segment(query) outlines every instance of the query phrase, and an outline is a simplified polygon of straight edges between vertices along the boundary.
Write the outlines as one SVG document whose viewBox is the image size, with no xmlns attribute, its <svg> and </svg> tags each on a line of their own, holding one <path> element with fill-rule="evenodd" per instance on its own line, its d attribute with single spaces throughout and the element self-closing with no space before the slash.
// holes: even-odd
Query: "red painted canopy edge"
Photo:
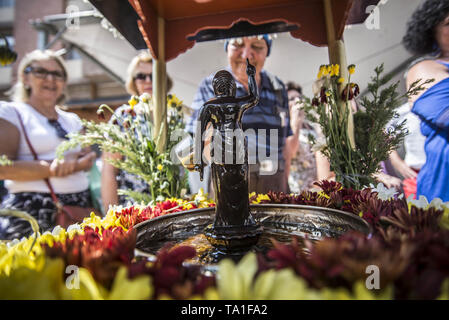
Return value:
<svg viewBox="0 0 449 320">
<path fill-rule="evenodd" d="M 193 36 L 201 30 L 210 29 L 229 28 L 235 23 L 242 20 L 246 20 L 253 24 L 262 24 L 277 21 L 298 25 L 299 29 L 290 32 L 293 37 L 307 42 L 315 46 L 327 46 L 327 39 L 323 0 L 242 0 L 238 1 L 216 0 L 128 0 L 140 18 L 137 23 L 140 31 L 154 58 L 158 59 L 158 17 L 163 17 L 165 25 L 165 61 L 171 60 L 194 46 L 195 41 L 186 40 L 188 36 Z M 367 14 L 363 9 L 370 3 L 377 4 L 378 0 L 366 0 L 363 8 L 360 2 L 356 2 L 358 12 L 350 11 L 355 0 L 331 0 L 336 37 L 341 38 L 348 18 L 356 22 L 363 21 Z"/>
</svg>

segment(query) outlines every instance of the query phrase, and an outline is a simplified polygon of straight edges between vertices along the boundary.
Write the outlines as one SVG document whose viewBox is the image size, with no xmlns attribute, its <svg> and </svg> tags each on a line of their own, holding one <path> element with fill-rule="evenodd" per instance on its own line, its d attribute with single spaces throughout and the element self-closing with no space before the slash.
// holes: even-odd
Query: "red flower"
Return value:
<svg viewBox="0 0 449 320">
<path fill-rule="evenodd" d="M 136 242 L 136 233 L 134 229 L 131 229 L 126 232 L 120 227 L 105 229 L 100 235 L 99 230 L 95 230 L 89 227 L 84 227 L 84 234 L 76 234 L 72 239 L 68 239 L 64 242 L 55 242 L 53 246 L 44 245 L 44 249 L 49 257 L 58 257 L 63 259 L 66 265 L 73 265 L 86 268 L 90 271 L 95 280 L 102 284 L 107 288 L 111 286 L 116 273 L 121 265 L 130 265 L 134 255 L 134 250 Z"/>
<path fill-rule="evenodd" d="M 282 203 L 286 204 L 291 203 L 291 196 L 282 192 L 275 192 L 270 190 L 267 194 L 271 201 L 270 203 Z"/>
<path fill-rule="evenodd" d="M 355 97 L 359 95 L 360 91 L 360 90 L 359 86 L 355 83 L 350 83 L 348 84 L 347 84 L 342 92 L 341 99 L 345 101 L 347 100 L 351 100 Z"/>
<path fill-rule="evenodd" d="M 196 251 L 193 247 L 187 246 L 180 246 L 170 247 L 170 244 L 168 244 L 158 251 L 156 260 L 146 272 L 152 276 L 155 289 L 154 297 L 157 297 L 161 294 L 168 294 L 176 299 L 186 299 L 195 293 L 202 293 L 210 286 L 215 284 L 215 278 L 202 275 L 198 266 L 184 266 L 183 262 L 188 259 L 192 258 L 196 255 Z"/>
<path fill-rule="evenodd" d="M 322 87 L 320 91 L 320 102 L 323 103 L 327 103 L 326 88 L 324 87 Z"/>
<path fill-rule="evenodd" d="M 280 269 L 290 267 L 295 268 L 297 261 L 297 255 L 300 254 L 300 249 L 298 249 L 298 241 L 294 237 L 290 245 L 280 243 L 273 239 L 272 241 L 274 248 L 267 253 L 267 257 L 275 261 L 275 268 Z"/>
<path fill-rule="evenodd" d="M 124 114 L 128 115 L 132 115 L 130 116 L 134 117 L 136 116 L 136 113 L 133 108 L 128 108 L 124 110 Z"/>
<path fill-rule="evenodd" d="M 130 123 L 129 119 L 125 119 L 123 122 L 123 126 L 126 130 L 127 129 L 130 127 Z"/>
<path fill-rule="evenodd" d="M 360 92 L 359 86 L 357 84 L 353 83 L 351 83 L 351 88 L 355 89 L 354 90 L 354 97 L 358 96 Z"/>
<path fill-rule="evenodd" d="M 183 211 L 181 205 L 180 207 L 176 201 L 165 200 L 167 201 L 157 203 L 156 206 L 156 207 L 160 208 L 161 212 L 166 212 L 164 211 L 170 210 L 170 212 L 176 212 Z M 177 209 L 174 209 L 175 208 Z M 172 209 L 174 210 L 171 210 Z"/>
<path fill-rule="evenodd" d="M 314 183 L 314 184 L 322 189 L 324 193 L 329 194 L 335 191 L 338 191 L 342 189 L 342 184 L 338 182 L 334 181 L 323 180 L 315 182 Z"/>
<path fill-rule="evenodd" d="M 350 84 L 347 84 L 343 90 L 342 92 L 341 99 L 344 101 L 348 100 L 352 100 L 354 97 L 354 92 L 353 92 L 351 87 Z"/>
<path fill-rule="evenodd" d="M 315 97 L 312 99 L 311 105 L 312 103 L 312 106 L 318 106 L 320 103 L 319 99 Z"/>
</svg>

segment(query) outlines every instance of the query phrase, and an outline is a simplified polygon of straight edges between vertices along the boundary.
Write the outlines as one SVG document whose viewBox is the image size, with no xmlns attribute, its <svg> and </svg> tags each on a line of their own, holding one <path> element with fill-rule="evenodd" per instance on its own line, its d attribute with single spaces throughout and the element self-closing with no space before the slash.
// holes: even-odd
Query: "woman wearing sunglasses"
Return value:
<svg viewBox="0 0 449 320">
<path fill-rule="evenodd" d="M 117 189 L 130 189 L 142 193 L 149 193 L 149 188 L 148 184 L 137 176 L 116 168 L 109 163 L 106 159 L 120 159 L 121 155 L 104 152 L 103 159 L 101 183 L 101 193 L 104 210 L 104 213 L 108 211 L 110 205 L 126 205 L 127 201 L 132 201 L 134 200 L 117 194 Z M 137 95 L 139 96 L 145 93 L 152 95 L 152 73 L 153 69 L 152 58 L 149 52 L 145 51 L 134 57 L 128 67 L 126 85 L 127 92 L 132 96 Z M 130 107 L 125 105 L 116 109 L 115 113 L 120 114 Z M 167 77 L 167 91 L 170 91 L 172 84 L 171 78 Z M 139 104 L 134 107 L 134 111 L 139 114 Z"/>
<path fill-rule="evenodd" d="M 83 125 L 76 114 L 64 111 L 59 107 L 63 101 L 67 80 L 67 71 L 64 60 L 54 52 L 49 50 L 43 51 L 35 50 L 24 57 L 18 67 L 17 82 L 11 91 L 13 102 L 0 102 L 0 154 L 5 155 L 13 161 L 12 165 L 0 166 L 0 179 L 4 181 L 9 193 L 1 204 L 2 208 L 11 208 L 27 212 L 37 219 L 41 232 L 51 231 L 56 224 L 56 207 L 45 179 L 49 181 L 61 205 L 74 205 L 84 207 L 92 207 L 86 170 L 90 169 L 95 158 L 95 153 L 86 150 L 76 149 L 66 153 L 63 160 L 57 160 L 55 155 L 58 145 L 66 139 L 67 133 L 80 131 Z M 12 239 L 30 235 L 31 229 L 27 221 L 11 217 L 0 219 L 0 239 Z"/>
</svg>

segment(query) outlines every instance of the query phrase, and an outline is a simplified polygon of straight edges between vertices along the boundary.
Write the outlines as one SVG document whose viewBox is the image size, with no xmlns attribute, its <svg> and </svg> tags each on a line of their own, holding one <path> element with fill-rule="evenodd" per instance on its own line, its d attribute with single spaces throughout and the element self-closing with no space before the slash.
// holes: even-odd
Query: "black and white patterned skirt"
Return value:
<svg viewBox="0 0 449 320">
<path fill-rule="evenodd" d="M 130 173 L 123 170 L 119 170 L 116 178 L 118 185 L 118 189 L 129 190 L 136 192 L 150 194 L 150 186 L 143 180 L 138 176 Z M 129 196 L 119 195 L 119 205 L 126 206 L 128 202 L 134 203 L 136 200 Z"/>
<path fill-rule="evenodd" d="M 56 218 L 57 210 L 50 193 L 24 192 L 19 193 L 12 193 L 8 194 L 1 204 L 1 208 L 14 209 L 27 212 L 37 220 L 40 228 L 40 232 L 51 231 L 56 225 Z M 6 240 L 19 239 L 25 236 L 26 238 L 32 234 L 31 225 L 25 220 L 14 217 L 6 217 L 2 216 L 0 219 L 0 240 Z M 64 205 L 73 205 L 85 207 L 92 207 L 92 202 L 90 192 L 91 191 L 87 190 L 82 192 L 65 194 L 57 194 L 59 201 Z"/>
</svg>

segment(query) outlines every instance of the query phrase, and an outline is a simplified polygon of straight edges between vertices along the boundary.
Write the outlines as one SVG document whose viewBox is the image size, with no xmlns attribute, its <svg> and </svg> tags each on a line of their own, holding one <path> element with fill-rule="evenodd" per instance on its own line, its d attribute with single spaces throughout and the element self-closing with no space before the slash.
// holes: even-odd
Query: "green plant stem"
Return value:
<svg viewBox="0 0 449 320">
<path fill-rule="evenodd" d="M 31 216 L 31 215 L 24 211 L 8 209 L 0 209 L 0 216 L 11 216 L 22 219 L 26 220 L 30 224 L 32 229 L 34 233 L 34 239 L 32 243 L 28 252 L 28 255 L 32 250 L 36 242 L 39 232 L 39 226 L 35 218 Z"/>
</svg>

